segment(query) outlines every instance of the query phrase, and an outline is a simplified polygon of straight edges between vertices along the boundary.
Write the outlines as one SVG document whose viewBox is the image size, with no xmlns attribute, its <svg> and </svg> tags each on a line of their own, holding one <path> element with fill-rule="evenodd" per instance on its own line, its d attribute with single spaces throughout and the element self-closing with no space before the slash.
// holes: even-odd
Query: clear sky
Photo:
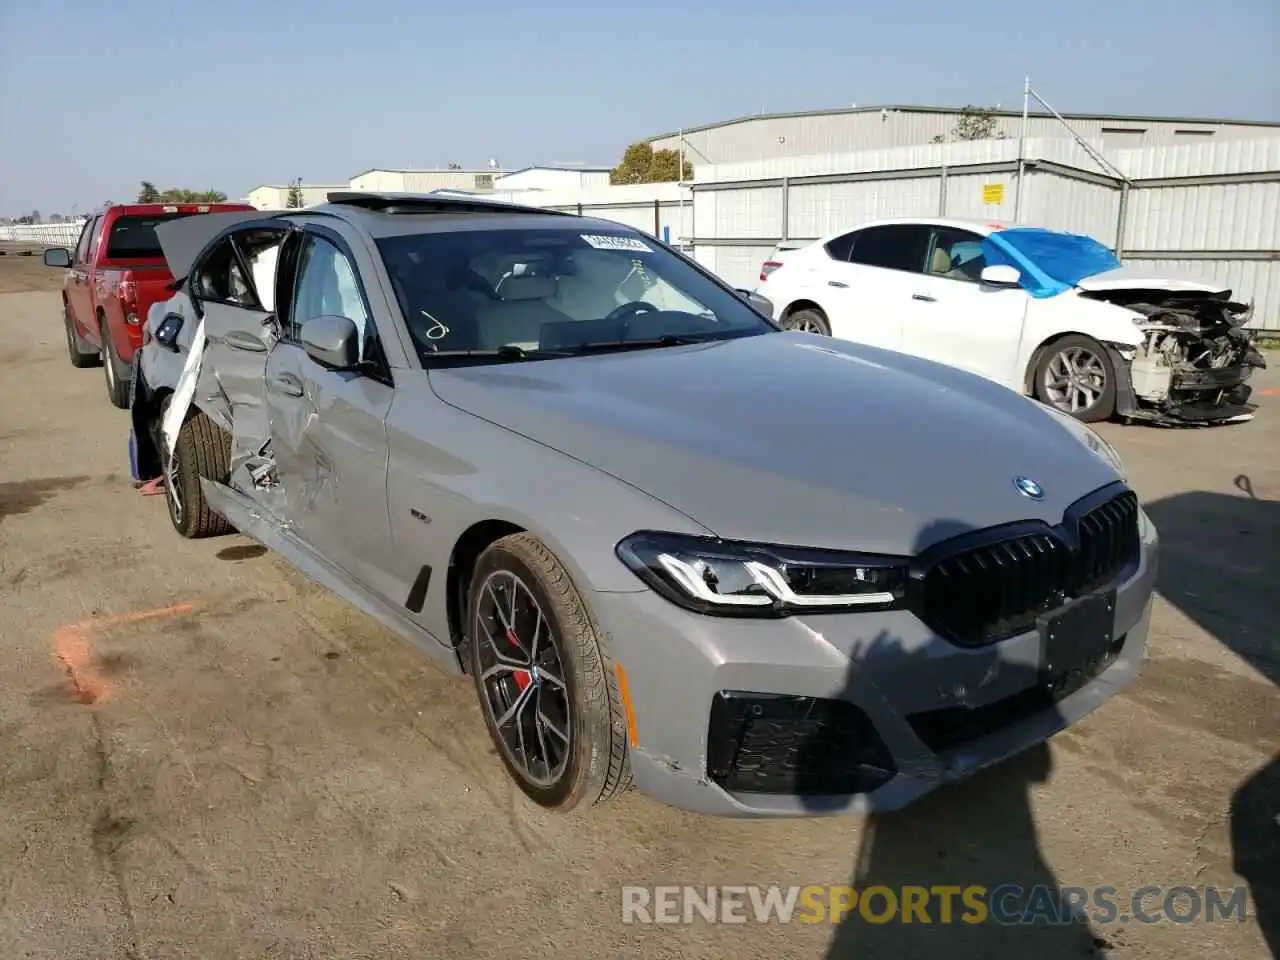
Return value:
<svg viewBox="0 0 1280 960">
<path fill-rule="evenodd" d="M 235 199 L 262 182 L 341 182 L 370 167 L 484 166 L 491 156 L 508 169 L 536 162 L 615 163 L 628 142 L 687 126 L 760 112 L 888 103 L 1020 107 L 1023 75 L 1059 110 L 1280 119 L 1280 2 L 1276 0 L 1079 0 L 1051 5 L 1028 0 L 862 0 L 737 0 L 596 0 L 453 2 L 425 0 L 150 2 L 146 0 L 0 0 L 0 213 L 83 211 L 104 201 L 132 199 L 142 179 L 164 186 L 221 189 Z"/>
</svg>

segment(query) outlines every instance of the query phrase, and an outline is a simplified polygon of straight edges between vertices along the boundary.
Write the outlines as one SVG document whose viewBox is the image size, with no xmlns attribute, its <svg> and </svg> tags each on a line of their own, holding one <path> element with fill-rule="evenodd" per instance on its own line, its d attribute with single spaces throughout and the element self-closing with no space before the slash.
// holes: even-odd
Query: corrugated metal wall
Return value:
<svg viewBox="0 0 1280 960">
<path fill-rule="evenodd" d="M 1160 265 L 1163 269 L 1231 284 L 1238 298 L 1255 301 L 1254 327 L 1280 330 L 1280 137 L 1254 143 L 1220 142 L 1171 147 L 1106 151 L 1106 159 L 1130 181 L 1127 186 L 1072 141 L 1029 141 L 1018 220 L 1088 234 L 1119 248 L 1126 262 Z M 1013 221 L 1017 190 L 1017 143 L 991 142 L 884 149 L 822 157 L 773 158 L 698 169 L 698 181 L 692 187 L 697 258 L 736 286 L 754 286 L 761 264 L 779 239 L 811 240 L 884 216 L 942 216 Z"/>
<path fill-rule="evenodd" d="M 763 158 L 819 155 L 927 143 L 935 136 L 949 136 L 957 120 L 954 113 L 888 110 L 834 113 L 766 115 L 702 129 L 694 129 L 684 134 L 684 150 L 693 164 L 721 164 Z M 1147 118 L 1126 119 L 1071 119 L 1071 124 L 1080 135 L 1102 150 L 1186 144 L 1194 147 L 1212 145 L 1222 141 L 1280 135 L 1280 127 L 1241 124 L 1168 122 Z M 1062 138 L 1067 132 L 1052 116 L 1031 116 L 1028 123 L 1029 138 Z M 997 116 L 997 130 L 1008 138 L 1017 138 L 1021 127 L 1021 116 Z M 679 137 L 673 133 L 651 141 L 653 148 L 680 149 Z"/>
</svg>

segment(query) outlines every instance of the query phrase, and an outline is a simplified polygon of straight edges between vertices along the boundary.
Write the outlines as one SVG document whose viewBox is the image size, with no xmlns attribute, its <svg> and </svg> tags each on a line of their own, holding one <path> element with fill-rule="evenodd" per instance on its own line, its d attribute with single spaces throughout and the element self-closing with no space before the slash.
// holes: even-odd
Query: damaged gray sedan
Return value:
<svg viewBox="0 0 1280 960">
<path fill-rule="evenodd" d="M 473 199 L 336 193 L 316 209 L 186 220 L 159 230 L 176 281 L 174 298 L 152 311 L 134 385 L 134 460 L 139 479 L 162 478 L 174 527 L 186 537 L 236 530 L 260 541 L 456 673 L 471 676 L 492 739 L 511 779 L 536 803 L 562 811 L 592 805 L 634 784 L 649 796 L 686 809 L 725 816 L 784 816 L 896 807 L 1038 743 L 1099 707 L 1139 672 L 1156 572 L 1157 537 L 1111 448 L 1087 426 L 985 379 L 919 358 L 777 328 L 748 297 L 654 239 L 616 223 Z"/>
</svg>

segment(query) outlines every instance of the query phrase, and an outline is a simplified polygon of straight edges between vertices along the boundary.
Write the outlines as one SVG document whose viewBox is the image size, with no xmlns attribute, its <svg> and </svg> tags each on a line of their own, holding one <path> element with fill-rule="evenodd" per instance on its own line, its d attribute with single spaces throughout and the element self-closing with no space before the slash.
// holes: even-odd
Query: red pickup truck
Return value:
<svg viewBox="0 0 1280 960">
<path fill-rule="evenodd" d="M 70 360 L 74 367 L 104 366 L 109 397 L 116 407 L 128 408 L 132 361 L 140 344 L 149 306 L 170 296 L 173 279 L 169 272 L 154 231 L 155 225 L 170 219 L 212 212 L 253 210 L 248 204 L 154 204 L 110 205 L 88 219 L 74 249 L 52 248 L 43 252 L 45 265 L 68 269 L 63 290 L 64 323 Z"/>
</svg>

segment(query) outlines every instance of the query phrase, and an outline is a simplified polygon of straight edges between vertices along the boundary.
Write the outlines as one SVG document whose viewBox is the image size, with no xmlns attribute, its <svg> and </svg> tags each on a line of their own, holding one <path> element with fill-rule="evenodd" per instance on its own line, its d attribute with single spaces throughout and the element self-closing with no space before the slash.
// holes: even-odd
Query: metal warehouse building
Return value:
<svg viewBox="0 0 1280 960">
<path fill-rule="evenodd" d="M 788 157 L 833 154 L 925 144 L 950 134 L 962 111 L 957 108 L 917 106 L 878 106 L 751 116 L 683 129 L 684 153 L 693 164 L 721 164 Z M 1062 115 L 1081 136 L 1103 150 L 1111 150 L 1280 136 L 1280 123 L 1274 122 L 1193 118 L 1128 116 L 1095 114 L 1066 114 Z M 1059 138 L 1069 134 L 1050 112 L 1029 113 L 1027 136 L 1033 138 Z M 1020 135 L 1022 124 L 1021 111 L 992 110 L 999 133 L 1014 139 Z M 671 132 L 648 139 L 654 149 L 680 149 L 681 132 Z"/>
</svg>

